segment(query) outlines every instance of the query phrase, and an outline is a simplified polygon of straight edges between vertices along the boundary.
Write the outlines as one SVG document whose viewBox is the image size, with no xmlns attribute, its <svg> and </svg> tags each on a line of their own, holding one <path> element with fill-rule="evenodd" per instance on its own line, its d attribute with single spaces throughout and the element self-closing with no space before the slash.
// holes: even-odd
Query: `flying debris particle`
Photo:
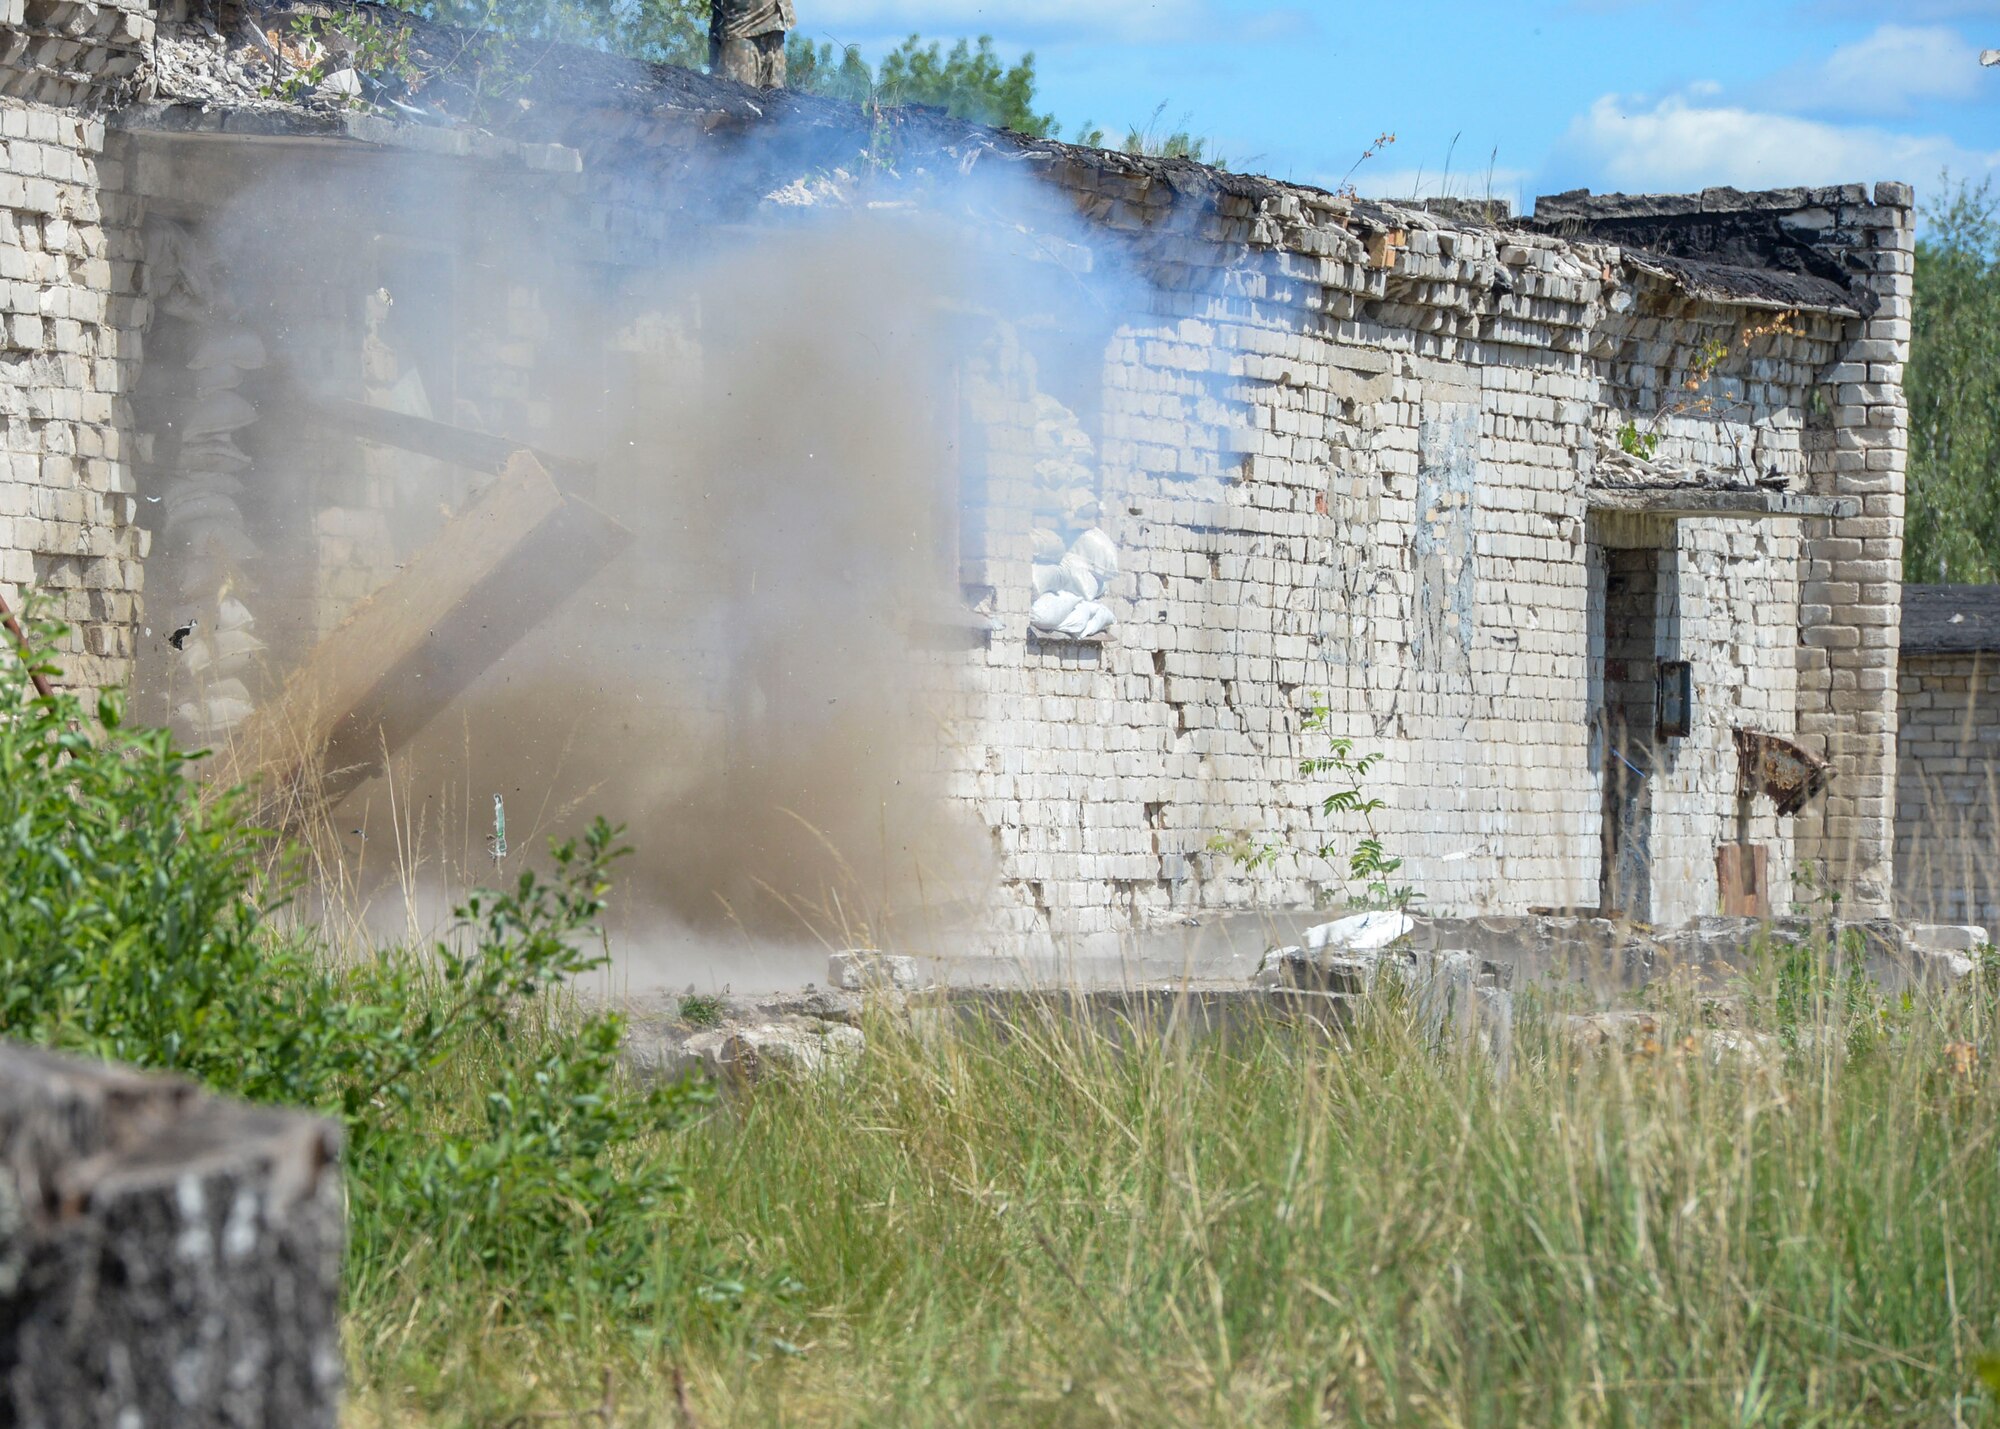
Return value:
<svg viewBox="0 0 2000 1429">
<path fill-rule="evenodd" d="M 168 644 L 177 651 L 184 650 L 186 642 L 192 635 L 196 629 L 197 623 L 196 619 L 191 619 L 171 632 L 167 637 Z"/>
</svg>

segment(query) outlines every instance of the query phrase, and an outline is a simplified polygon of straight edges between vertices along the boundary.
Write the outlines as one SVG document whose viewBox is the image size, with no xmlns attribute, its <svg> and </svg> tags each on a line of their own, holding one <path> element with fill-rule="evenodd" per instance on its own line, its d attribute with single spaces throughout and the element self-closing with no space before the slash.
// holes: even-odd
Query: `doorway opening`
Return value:
<svg viewBox="0 0 2000 1429">
<path fill-rule="evenodd" d="M 1593 604 L 1600 624 L 1591 643 L 1601 654 L 1597 719 L 1602 798 L 1599 912 L 1648 923 L 1654 911 L 1654 823 L 1656 788 L 1670 730 L 1662 718 L 1680 721 L 1686 710 L 1662 709 L 1662 685 L 1684 669 L 1662 660 L 1673 635 L 1674 585 L 1671 550 L 1663 543 L 1601 546 L 1602 598 Z"/>
</svg>

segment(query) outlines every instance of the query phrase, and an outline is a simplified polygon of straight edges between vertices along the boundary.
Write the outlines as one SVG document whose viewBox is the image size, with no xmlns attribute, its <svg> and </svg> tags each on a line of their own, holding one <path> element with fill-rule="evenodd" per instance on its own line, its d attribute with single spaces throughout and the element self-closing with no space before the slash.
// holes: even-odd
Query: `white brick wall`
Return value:
<svg viewBox="0 0 2000 1429">
<path fill-rule="evenodd" d="M 129 415 L 125 400 L 138 361 L 140 308 L 132 277 L 138 253 L 133 211 L 115 193 L 122 177 L 101 120 L 0 96 L 0 581 L 13 605 L 32 587 L 50 598 L 49 612 L 74 627 L 68 647 L 57 653 L 67 682 L 87 689 L 121 685 L 129 675 L 147 537 L 135 524 Z"/>
<path fill-rule="evenodd" d="M 998 755 L 958 782 L 1003 840 L 1003 870 L 1024 928 L 1091 943 L 1180 909 L 1325 900 L 1341 893 L 1339 870 L 1304 856 L 1251 876 L 1205 849 L 1213 835 L 1275 836 L 1302 853 L 1332 833 L 1316 806 L 1330 783 L 1297 777 L 1297 762 L 1325 747 L 1300 732 L 1301 711 L 1316 693 L 1333 709 L 1332 731 L 1383 757 L 1368 786 L 1387 801 L 1377 825 L 1430 907 L 1456 913 L 1596 904 L 1603 791 L 1596 732 L 1586 483 L 1598 434 L 1661 408 L 1662 454 L 1730 470 L 1804 472 L 1809 397 L 1843 332 L 1838 320 L 1807 316 L 1759 338 L 1773 315 L 1707 307 L 1670 321 L 1604 301 L 1603 257 L 1541 238 L 1506 235 L 1517 294 L 1486 327 L 1468 319 L 1451 277 L 1470 284 L 1499 253 L 1491 234 L 1415 230 L 1389 270 L 1322 262 L 1317 273 L 1348 291 L 1291 281 L 1315 234 L 1287 234 L 1285 253 L 1215 249 L 1230 273 L 1172 282 L 1107 344 L 1101 424 L 1106 527 L 1126 556 L 1116 642 L 1066 654 L 1025 637 L 1030 480 L 1000 440 L 983 481 L 998 514 L 984 578 L 1002 593 L 1003 631 L 987 654 L 983 731 Z M 1653 792 L 1654 919 L 1665 924 L 1717 909 L 1716 847 L 1739 836 L 1734 727 L 1797 732 L 1802 523 L 1705 520 L 1666 527 L 1677 619 L 1654 654 L 1693 662 L 1696 729 L 1663 760 Z M 1455 508 L 1426 469 L 1425 425 L 1469 410 L 1477 445 L 1468 504 Z M 1747 836 L 1770 847 L 1775 907 L 1792 895 L 1792 827 L 1762 799 L 1748 804 Z M 1695 344 L 1720 335 L 1731 350 L 1698 404 L 1680 399 Z M 1417 532 L 1440 524 L 1468 527 L 1471 579 L 1453 562 L 1449 532 L 1430 571 Z M 1333 841 L 1345 849 L 1359 834 L 1351 819 Z"/>
<path fill-rule="evenodd" d="M 1903 655 L 1900 668 L 1897 806 L 1895 853 L 1898 913 L 1926 921 L 1983 925 L 1991 935 L 2000 934 L 2000 654 L 1986 653 Z"/>
</svg>

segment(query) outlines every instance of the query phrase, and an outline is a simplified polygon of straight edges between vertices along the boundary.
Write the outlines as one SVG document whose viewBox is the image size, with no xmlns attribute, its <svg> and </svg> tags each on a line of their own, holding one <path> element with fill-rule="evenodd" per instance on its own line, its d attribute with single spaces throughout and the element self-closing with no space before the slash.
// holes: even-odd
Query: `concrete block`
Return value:
<svg viewBox="0 0 2000 1429">
<path fill-rule="evenodd" d="M 850 950 L 832 954 L 829 959 L 828 980 L 832 987 L 845 991 L 907 991 L 916 989 L 921 984 L 916 960 L 906 956 L 892 955 L 870 950 Z"/>
<path fill-rule="evenodd" d="M 1987 945 L 1990 940 L 1985 928 L 1974 925 L 1914 924 L 1908 930 L 1912 948 L 1927 952 L 1971 952 Z"/>
</svg>

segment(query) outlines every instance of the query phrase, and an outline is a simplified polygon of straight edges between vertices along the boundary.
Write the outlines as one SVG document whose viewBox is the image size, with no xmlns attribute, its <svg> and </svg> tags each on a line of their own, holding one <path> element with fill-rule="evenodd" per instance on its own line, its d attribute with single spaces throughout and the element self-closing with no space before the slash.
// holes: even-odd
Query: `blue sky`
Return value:
<svg viewBox="0 0 2000 1429">
<path fill-rule="evenodd" d="M 1036 52 L 1042 103 L 1068 126 L 1089 119 L 1118 134 L 1160 112 L 1162 125 L 1209 136 L 1232 166 L 1336 188 L 1377 133 L 1394 132 L 1397 141 L 1352 172 L 1361 193 L 1386 196 L 1487 193 L 1521 199 L 1574 187 L 1645 192 L 1898 178 L 1929 190 L 1940 170 L 2000 182 L 2000 67 L 1981 68 L 1979 50 L 2000 47 L 2000 0 L 1815 0 L 1731 4 L 1705 0 L 1563 0 L 1559 3 L 1264 3 L 1234 0 L 797 0 L 800 29 L 814 39 L 860 44 L 872 59 L 912 30 L 937 38 L 991 34 L 1005 55 Z"/>
</svg>

